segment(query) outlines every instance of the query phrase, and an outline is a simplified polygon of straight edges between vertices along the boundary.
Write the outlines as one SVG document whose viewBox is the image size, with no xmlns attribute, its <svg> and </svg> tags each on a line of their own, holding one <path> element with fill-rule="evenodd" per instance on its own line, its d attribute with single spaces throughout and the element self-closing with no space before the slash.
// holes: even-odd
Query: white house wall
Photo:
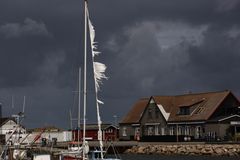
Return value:
<svg viewBox="0 0 240 160">
<path fill-rule="evenodd" d="M 14 129 L 15 131 L 15 129 L 17 125 L 13 120 L 8 120 L 6 123 L 1 126 L 0 130 L 0 134 L 5 135 L 6 135 L 6 133 L 12 132 Z M 27 131 L 23 128 L 21 127 L 20 127 L 20 131 L 24 133 Z"/>
<path fill-rule="evenodd" d="M 57 142 L 63 142 L 72 141 L 72 132 L 70 131 L 64 131 L 60 132 L 46 132 L 41 135 L 41 137 L 34 143 L 40 143 L 42 142 L 42 138 L 46 138 L 48 140 L 52 141 L 53 138 L 57 138 Z M 25 140 L 21 143 L 26 143 L 27 144 L 33 142 L 35 138 L 36 137 L 38 136 L 40 132 L 34 132 L 28 135 L 29 134 L 22 134 L 19 136 L 23 138 L 20 139 L 20 143 L 22 141 L 21 140 L 25 139 Z M 10 135 L 11 134 L 7 134 L 6 137 L 6 139 L 8 139 Z M 26 140 L 25 138 L 27 136 Z"/>
</svg>

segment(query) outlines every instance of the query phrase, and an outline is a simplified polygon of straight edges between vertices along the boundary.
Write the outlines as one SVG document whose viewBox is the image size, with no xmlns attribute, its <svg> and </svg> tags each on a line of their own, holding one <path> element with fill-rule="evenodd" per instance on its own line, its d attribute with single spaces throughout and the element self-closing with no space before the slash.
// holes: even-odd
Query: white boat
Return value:
<svg viewBox="0 0 240 160">
<path fill-rule="evenodd" d="M 51 155 L 49 154 L 33 154 L 33 160 L 51 160 Z"/>
<path fill-rule="evenodd" d="M 88 152 L 90 153 L 87 155 L 89 155 L 89 159 L 92 160 L 122 160 L 115 157 L 116 156 L 112 157 L 106 157 L 106 153 L 104 150 L 103 153 L 105 155 L 102 159 L 101 156 L 101 151 L 99 150 L 93 150 Z"/>
</svg>

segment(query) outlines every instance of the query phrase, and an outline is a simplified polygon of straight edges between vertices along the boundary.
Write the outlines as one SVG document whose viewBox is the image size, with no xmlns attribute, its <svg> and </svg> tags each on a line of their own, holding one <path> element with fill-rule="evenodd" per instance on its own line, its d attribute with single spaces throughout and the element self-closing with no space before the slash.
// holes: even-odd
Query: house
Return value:
<svg viewBox="0 0 240 160">
<path fill-rule="evenodd" d="M 111 124 L 103 124 L 101 125 L 102 133 L 102 139 L 105 140 L 113 141 L 118 139 L 118 131 L 119 131 L 118 127 L 115 126 Z M 94 140 L 98 140 L 98 125 L 96 124 L 87 124 L 86 127 L 86 139 L 96 141 Z M 78 140 L 78 130 L 76 129 L 77 130 L 73 130 L 73 138 L 76 142 Z M 83 133 L 83 127 L 81 127 L 79 134 L 80 134 L 79 136 L 82 137 Z M 82 139 L 81 137 L 80 139 Z"/>
<path fill-rule="evenodd" d="M 14 131 L 15 133 L 18 125 L 14 118 L 11 118 L 7 117 L 5 118 L 0 118 L 0 135 L 1 143 L 4 143 L 6 138 L 7 133 L 8 134 L 11 135 Z M 26 133 L 26 129 L 22 126 L 20 125 L 19 129 L 18 127 L 20 133 Z"/>
<path fill-rule="evenodd" d="M 51 126 L 47 126 L 49 127 L 36 128 L 32 129 L 28 129 L 27 132 L 22 132 L 19 134 L 17 133 L 13 135 L 11 133 L 7 133 L 5 137 L 6 141 L 7 140 L 11 139 L 11 143 L 13 143 L 13 144 L 17 142 L 23 144 L 29 144 L 40 143 L 43 145 L 54 145 L 58 142 L 67 142 L 72 141 L 72 132 L 70 131 L 65 131 L 58 128 Z M 15 137 L 17 138 L 14 138 Z"/>
<path fill-rule="evenodd" d="M 132 108 L 120 123 L 119 138 L 121 140 L 131 140 L 154 141 L 190 141 L 225 140 L 235 140 L 240 134 L 240 108 L 239 110 L 240 103 L 239 101 L 232 92 L 227 90 L 228 91 L 211 92 L 205 93 L 191 94 L 172 96 L 152 96 L 148 98 L 143 98 L 137 101 Z"/>
<path fill-rule="evenodd" d="M 58 142 L 67 142 L 72 141 L 72 132 L 70 131 L 66 131 L 61 129 L 54 126 L 45 126 L 45 127 L 30 129 L 28 131 L 27 137 L 24 143 L 34 142 L 35 143 L 48 143 L 50 144 Z"/>
</svg>

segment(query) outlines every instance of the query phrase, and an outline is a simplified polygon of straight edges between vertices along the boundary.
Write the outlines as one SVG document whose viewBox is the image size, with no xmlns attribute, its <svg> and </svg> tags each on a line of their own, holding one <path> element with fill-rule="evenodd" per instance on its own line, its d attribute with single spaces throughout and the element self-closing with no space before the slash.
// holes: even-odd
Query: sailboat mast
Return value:
<svg viewBox="0 0 240 160">
<path fill-rule="evenodd" d="M 79 144 L 80 140 L 80 136 L 79 138 L 80 134 L 80 119 L 81 109 L 80 111 L 81 107 L 80 109 L 81 103 L 81 69 L 79 66 L 79 86 L 77 87 L 79 87 L 78 91 L 79 89 L 78 94 L 78 149 L 80 147 Z"/>
<path fill-rule="evenodd" d="M 87 92 L 87 73 L 86 75 L 87 71 L 87 0 L 84 0 L 84 24 L 85 22 L 84 31 L 84 82 L 83 95 L 84 93 L 83 98 L 83 148 L 85 148 L 86 141 L 85 136 L 86 138 L 86 108 Z M 83 150 L 83 160 L 85 160 L 85 150 Z"/>
<path fill-rule="evenodd" d="M 72 123 L 72 117 L 71 108 L 69 111 L 70 123 L 70 129 L 73 130 Z"/>
</svg>

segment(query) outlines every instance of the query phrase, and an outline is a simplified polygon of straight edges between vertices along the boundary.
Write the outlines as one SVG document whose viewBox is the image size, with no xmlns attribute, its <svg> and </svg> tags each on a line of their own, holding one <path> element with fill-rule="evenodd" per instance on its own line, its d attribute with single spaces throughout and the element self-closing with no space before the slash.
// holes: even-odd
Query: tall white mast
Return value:
<svg viewBox="0 0 240 160">
<path fill-rule="evenodd" d="M 79 144 L 80 140 L 80 136 L 79 138 L 80 134 L 80 119 L 81 109 L 80 111 L 81 107 L 80 109 L 81 103 L 81 68 L 79 68 L 79 84 L 78 88 L 79 86 L 78 91 L 78 150 L 80 148 Z"/>
<path fill-rule="evenodd" d="M 83 98 L 83 149 L 84 147 L 83 152 L 83 160 L 85 160 L 85 152 L 86 138 L 85 140 L 86 134 L 86 108 L 87 92 L 87 73 L 86 75 L 87 71 L 87 0 L 84 0 L 84 22 L 85 20 L 84 24 L 85 22 L 84 31 L 84 82 L 83 95 L 84 93 Z"/>
</svg>

